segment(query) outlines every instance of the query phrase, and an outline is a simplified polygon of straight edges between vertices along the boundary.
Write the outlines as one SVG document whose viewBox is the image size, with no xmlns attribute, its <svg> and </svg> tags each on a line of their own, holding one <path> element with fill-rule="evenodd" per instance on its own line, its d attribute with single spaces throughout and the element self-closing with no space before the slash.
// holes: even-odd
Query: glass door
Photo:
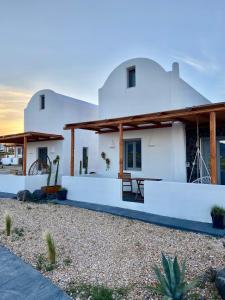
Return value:
<svg viewBox="0 0 225 300">
<path fill-rule="evenodd" d="M 225 139 L 219 138 L 217 140 L 217 170 L 218 184 L 225 185 Z M 201 141 L 201 153 L 204 161 L 210 173 L 210 145 L 209 138 L 202 138 Z M 203 165 L 202 166 L 202 176 L 207 176 L 207 172 Z"/>
</svg>

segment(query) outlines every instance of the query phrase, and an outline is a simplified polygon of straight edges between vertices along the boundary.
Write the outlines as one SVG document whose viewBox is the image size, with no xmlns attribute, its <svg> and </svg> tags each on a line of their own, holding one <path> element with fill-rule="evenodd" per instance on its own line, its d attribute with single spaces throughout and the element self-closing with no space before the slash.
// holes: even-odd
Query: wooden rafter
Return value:
<svg viewBox="0 0 225 300">
<path fill-rule="evenodd" d="M 152 124 L 163 127 L 165 123 L 178 121 L 183 123 L 190 124 L 196 122 L 196 118 L 198 118 L 200 123 L 204 123 L 209 120 L 209 115 L 212 111 L 220 113 L 225 121 L 225 102 L 217 103 L 198 106 L 191 107 L 177 110 L 164 111 L 155 113 L 146 114 L 124 117 L 93 121 L 87 122 L 66 124 L 64 128 L 65 129 L 77 128 L 82 129 L 99 131 L 99 133 L 113 132 L 114 129 L 110 127 L 117 127 L 121 124 L 124 126 L 129 126 L 135 130 L 137 129 L 136 126 L 140 127 L 140 125 L 148 124 Z M 159 126 L 155 128 L 160 128 Z M 126 129 L 124 127 L 124 132 Z"/>
</svg>

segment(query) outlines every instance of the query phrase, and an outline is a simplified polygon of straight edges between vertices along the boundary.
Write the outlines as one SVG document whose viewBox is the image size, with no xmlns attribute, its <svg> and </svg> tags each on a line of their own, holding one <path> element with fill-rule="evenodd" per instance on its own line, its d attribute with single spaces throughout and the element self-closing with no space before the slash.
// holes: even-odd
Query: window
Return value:
<svg viewBox="0 0 225 300">
<path fill-rule="evenodd" d="M 128 88 L 133 87 L 135 87 L 136 83 L 136 77 L 135 66 L 128 68 L 127 71 L 127 86 Z"/>
<path fill-rule="evenodd" d="M 48 148 L 46 147 L 41 147 L 39 148 L 38 149 L 38 170 L 40 171 L 46 168 L 47 168 L 48 160 Z"/>
<path fill-rule="evenodd" d="M 141 140 L 128 140 L 124 142 L 124 146 L 125 156 L 124 154 L 125 160 L 125 170 L 141 170 Z"/>
<path fill-rule="evenodd" d="M 45 108 L 45 95 L 41 95 L 40 98 L 40 110 L 44 110 Z"/>
<path fill-rule="evenodd" d="M 88 148 L 87 147 L 83 147 L 83 155 L 82 160 L 83 158 L 83 162 L 82 165 L 83 163 L 83 168 L 86 169 L 88 168 Z"/>
</svg>

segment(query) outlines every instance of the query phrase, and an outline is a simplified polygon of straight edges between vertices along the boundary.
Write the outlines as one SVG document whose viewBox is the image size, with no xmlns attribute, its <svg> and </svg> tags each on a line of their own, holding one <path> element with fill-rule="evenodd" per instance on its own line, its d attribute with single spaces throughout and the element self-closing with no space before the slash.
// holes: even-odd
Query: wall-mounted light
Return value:
<svg viewBox="0 0 225 300">
<path fill-rule="evenodd" d="M 148 143 L 147 146 L 150 147 L 154 147 L 157 145 L 154 144 L 154 140 L 152 136 L 151 135 L 148 139 Z"/>
<path fill-rule="evenodd" d="M 50 152 L 50 153 L 54 154 L 52 153 L 55 153 L 55 147 L 51 147 Z"/>
<path fill-rule="evenodd" d="M 111 143 L 109 147 L 110 149 L 114 149 L 115 147 L 115 142 L 113 138 L 112 137 Z"/>
</svg>

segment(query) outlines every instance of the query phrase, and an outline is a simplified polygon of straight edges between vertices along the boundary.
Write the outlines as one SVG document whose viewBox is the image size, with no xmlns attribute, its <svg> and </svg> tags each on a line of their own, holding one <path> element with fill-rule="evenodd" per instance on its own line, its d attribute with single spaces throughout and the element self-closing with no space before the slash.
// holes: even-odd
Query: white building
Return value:
<svg viewBox="0 0 225 300">
<path fill-rule="evenodd" d="M 199 185 L 187 182 L 222 183 L 223 173 L 222 166 L 224 165 L 216 156 L 221 157 L 225 151 L 220 147 L 225 138 L 217 136 L 217 156 L 215 152 L 216 146 L 216 116 L 219 121 L 224 120 L 225 103 L 213 104 L 187 83 L 180 76 L 178 63 L 173 63 L 171 71 L 166 71 L 158 64 L 150 59 L 139 58 L 126 61 L 113 70 L 99 91 L 99 118 L 95 121 L 67 124 L 65 129 L 77 130 L 83 129 L 95 131 L 99 134 L 99 143 L 97 175 L 85 177 L 69 176 L 63 177 L 63 185 L 68 188 L 70 199 L 116 206 L 169 216 L 200 221 L 210 221 L 210 207 L 215 204 L 223 204 L 225 193 L 224 187 L 209 184 Z M 128 180 L 132 183 L 134 195 L 127 198 L 123 191 L 130 188 L 123 188 L 124 183 L 124 174 L 132 178 Z M 204 160 L 192 167 L 197 149 L 196 140 L 200 141 L 201 151 Z M 137 183 L 143 189 L 144 199 L 137 201 Z M 101 155 L 109 159 L 110 164 L 107 168 L 106 162 Z M 209 120 L 211 133 L 209 136 Z M 209 147 L 212 151 L 209 156 Z"/>
<path fill-rule="evenodd" d="M 46 184 L 46 175 L 41 175 L 43 170 L 40 166 L 48 162 L 47 156 L 52 161 L 58 154 L 60 158 L 60 175 L 62 175 L 62 185 L 68 189 L 68 199 L 133 209 L 160 215 L 206 222 L 210 222 L 210 210 L 213 205 L 224 205 L 225 193 L 225 140 L 225 103 L 213 104 L 183 80 L 180 75 L 178 63 L 173 63 L 171 71 L 167 71 L 151 59 L 137 58 L 126 61 L 113 70 L 99 91 L 99 106 L 61 95 L 49 90 L 40 91 L 33 96 L 25 110 L 24 121 L 25 133 L 0 137 L 0 142 L 7 143 L 23 144 L 23 168 L 24 176 L 4 177 L 0 174 L 0 191 L 16 192 L 24 188 L 33 190 Z M 84 167 L 88 160 L 88 170 L 80 176 L 80 169 Z M 198 163 L 193 165 L 196 153 L 198 154 Z M 196 184 L 195 182 L 208 184 Z"/>
<path fill-rule="evenodd" d="M 75 119 L 80 122 L 88 120 L 93 120 L 97 118 L 98 107 L 96 105 L 56 93 L 50 90 L 43 90 L 38 92 L 32 97 L 24 111 L 24 128 L 25 132 L 36 132 L 56 134 L 62 136 L 64 140 L 55 141 L 37 142 L 29 143 L 27 151 L 27 171 L 32 163 L 38 159 L 42 159 L 42 156 L 48 155 L 52 162 L 58 154 L 60 157 L 60 175 L 70 175 L 70 158 L 68 150 L 70 147 L 70 133 L 64 130 L 64 125 L 71 122 Z M 77 134 L 75 144 L 77 149 L 75 174 L 78 175 L 80 171 L 80 162 L 82 162 L 82 170 L 85 165 L 85 159 L 88 158 L 88 173 L 96 170 L 96 161 L 95 161 L 97 150 L 97 136 L 92 132 L 80 130 Z"/>
<path fill-rule="evenodd" d="M 71 122 L 75 119 L 79 121 L 92 120 L 96 119 L 98 110 L 97 105 L 62 95 L 50 90 L 42 90 L 33 95 L 24 111 L 24 133 L 9 135 L 0 137 L 0 140 L 6 143 L 18 145 L 23 144 L 23 173 L 24 181 L 20 179 L 23 186 L 25 181 L 32 181 L 32 184 L 26 184 L 26 188 L 33 190 L 41 187 L 41 185 L 46 185 L 46 181 L 47 175 L 44 175 L 48 167 L 58 155 L 60 157 L 59 174 L 59 184 L 61 181 L 61 175 L 70 175 L 70 158 L 68 150 L 70 147 L 70 133 L 63 129 L 65 124 Z M 75 144 L 77 153 L 75 161 L 76 167 L 74 171 L 77 176 L 79 173 L 94 172 L 96 169 L 96 163 L 95 159 L 97 155 L 97 135 L 91 132 L 80 130 L 77 134 Z M 8 185 L 4 182 L 7 180 L 4 176 L 4 180 L 0 186 L 0 191 L 5 191 L 16 192 L 24 187 L 17 185 L 12 186 L 11 180 L 19 181 L 15 177 L 11 177 Z M 56 168 L 52 163 L 52 184 Z M 35 179 L 28 175 L 37 175 Z"/>
</svg>

